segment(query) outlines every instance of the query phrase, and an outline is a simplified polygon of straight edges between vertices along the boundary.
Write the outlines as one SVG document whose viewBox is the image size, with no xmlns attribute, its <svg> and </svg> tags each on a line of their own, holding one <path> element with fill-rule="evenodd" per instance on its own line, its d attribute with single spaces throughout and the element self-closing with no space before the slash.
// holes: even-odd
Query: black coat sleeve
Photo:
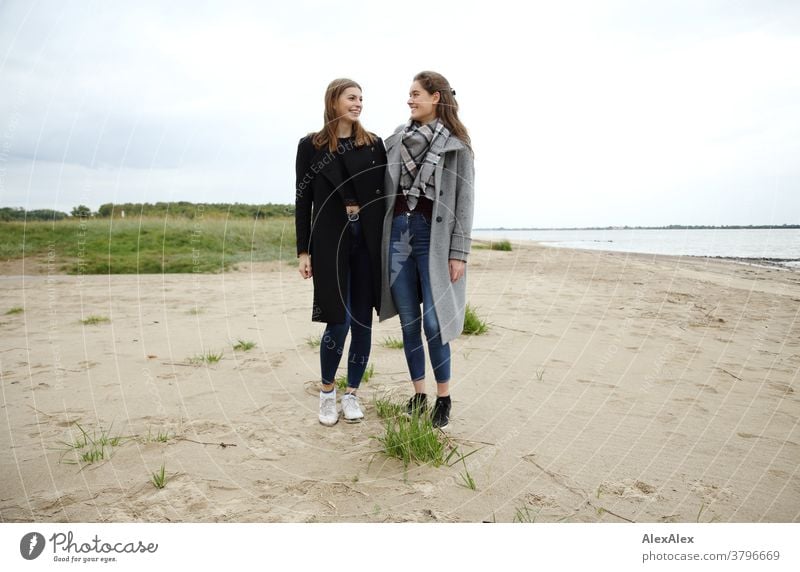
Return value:
<svg viewBox="0 0 800 572">
<path fill-rule="evenodd" d="M 312 215 L 313 197 L 311 182 L 313 175 L 310 165 L 314 149 L 309 137 L 300 140 L 297 151 L 296 166 L 295 218 L 297 255 L 304 253 L 311 253 L 311 246 L 310 242 Z"/>
</svg>

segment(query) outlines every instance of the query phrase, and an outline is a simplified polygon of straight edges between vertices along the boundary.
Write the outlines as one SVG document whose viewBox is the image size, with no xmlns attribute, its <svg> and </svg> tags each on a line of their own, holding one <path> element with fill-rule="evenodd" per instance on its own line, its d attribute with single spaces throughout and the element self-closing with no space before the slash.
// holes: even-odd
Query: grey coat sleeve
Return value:
<svg viewBox="0 0 800 572">
<path fill-rule="evenodd" d="M 466 148 L 458 151 L 457 155 L 455 219 L 455 223 L 451 237 L 449 258 L 467 262 L 471 248 L 471 235 L 473 220 L 474 198 L 474 163 L 472 151 Z"/>
</svg>

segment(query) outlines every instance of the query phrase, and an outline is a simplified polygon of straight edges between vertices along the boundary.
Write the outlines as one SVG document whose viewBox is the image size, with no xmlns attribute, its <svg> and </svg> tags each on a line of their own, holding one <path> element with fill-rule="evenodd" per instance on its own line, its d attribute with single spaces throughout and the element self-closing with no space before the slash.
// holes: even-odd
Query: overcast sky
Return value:
<svg viewBox="0 0 800 572">
<path fill-rule="evenodd" d="M 732 1 L 434 2 L 325 2 L 302 0 L 274 2 L 0 1 L 0 205 L 68 210 L 81 203 L 96 209 L 101 203 L 163 201 L 293 203 L 295 146 L 301 136 L 322 126 L 324 88 L 335 77 L 355 78 L 364 88 L 363 124 L 384 138 L 408 118 L 407 93 L 414 73 L 428 68 L 444 73 L 454 88 L 476 152 L 476 227 L 800 223 L 800 1 Z"/>
</svg>

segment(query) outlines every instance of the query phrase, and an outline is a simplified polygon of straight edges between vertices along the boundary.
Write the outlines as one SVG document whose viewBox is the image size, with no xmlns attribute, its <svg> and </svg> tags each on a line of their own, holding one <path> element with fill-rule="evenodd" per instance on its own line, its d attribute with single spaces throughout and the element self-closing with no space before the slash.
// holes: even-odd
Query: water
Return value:
<svg viewBox="0 0 800 572">
<path fill-rule="evenodd" d="M 547 246 L 625 252 L 672 255 L 750 259 L 768 259 L 787 267 L 800 268 L 800 229 L 680 229 L 664 230 L 615 229 L 607 230 L 473 230 L 473 238 L 494 240 L 505 239 L 513 241 L 533 241 Z"/>
</svg>

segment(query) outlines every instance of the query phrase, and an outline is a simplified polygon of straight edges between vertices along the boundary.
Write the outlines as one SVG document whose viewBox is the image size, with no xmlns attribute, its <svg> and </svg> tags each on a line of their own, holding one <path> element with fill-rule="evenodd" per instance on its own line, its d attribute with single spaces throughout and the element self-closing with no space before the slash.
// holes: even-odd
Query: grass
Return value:
<svg viewBox="0 0 800 572">
<path fill-rule="evenodd" d="M 158 442 L 165 443 L 174 436 L 168 432 L 159 430 L 157 434 L 152 434 L 151 430 L 148 426 L 148 433 L 144 440 L 147 443 L 154 442 Z"/>
<path fill-rule="evenodd" d="M 476 490 L 476 484 L 466 466 L 465 459 L 479 449 L 474 450 L 464 455 L 443 432 L 433 427 L 429 413 L 421 413 L 415 410 L 411 416 L 406 414 L 406 405 L 392 400 L 386 397 L 376 398 L 375 404 L 377 414 L 384 422 L 384 435 L 375 438 L 382 444 L 385 455 L 400 459 L 406 468 L 412 462 L 423 464 L 430 464 L 435 467 L 446 465 L 450 467 L 459 462 L 463 463 L 465 471 L 460 476 L 465 487 Z"/>
<path fill-rule="evenodd" d="M 86 318 L 81 320 L 82 325 L 97 325 L 102 323 L 106 323 L 110 322 L 110 319 L 103 316 L 91 315 Z"/>
<path fill-rule="evenodd" d="M 403 349 L 403 343 L 402 339 L 398 339 L 391 336 L 385 338 L 381 343 L 381 345 L 387 348 L 394 349 Z"/>
<path fill-rule="evenodd" d="M 374 364 L 370 364 L 365 370 L 362 376 L 361 383 L 368 383 L 374 373 Z M 345 374 L 344 376 L 340 376 L 335 379 L 336 386 L 338 390 L 342 391 L 346 390 L 347 386 L 347 377 Z"/>
<path fill-rule="evenodd" d="M 375 399 L 374 403 L 376 412 L 380 419 L 393 419 L 405 415 L 406 408 L 404 404 L 393 401 L 386 397 L 380 397 Z"/>
<path fill-rule="evenodd" d="M 321 335 L 316 335 L 318 336 L 309 336 L 305 338 L 306 342 L 307 345 L 312 348 L 316 348 L 320 346 L 321 344 Z"/>
<path fill-rule="evenodd" d="M 199 365 L 205 363 L 210 364 L 217 363 L 221 360 L 223 356 L 223 352 L 221 351 L 217 353 L 209 349 L 205 354 L 199 354 L 186 359 L 188 363 L 194 365 Z"/>
<path fill-rule="evenodd" d="M 482 335 L 488 331 L 488 326 L 486 322 L 478 317 L 475 308 L 468 304 L 467 304 L 465 312 L 464 326 L 462 332 L 463 334 L 470 335 Z"/>
<path fill-rule="evenodd" d="M 293 219 L 288 217 L 273 217 L 266 219 L 234 219 L 210 215 L 193 220 L 168 215 L 163 217 L 129 217 L 125 219 L 67 219 L 60 221 L 3 222 L 0 226 L 0 258 L 42 260 L 55 260 L 59 270 L 71 274 L 121 274 L 198 272 L 213 273 L 228 270 L 238 262 L 284 260 L 295 260 Z"/>
<path fill-rule="evenodd" d="M 428 415 L 416 412 L 410 417 L 400 416 L 384 419 L 384 434 L 377 438 L 388 456 L 400 459 L 406 468 L 412 461 L 423 464 L 431 464 L 436 467 L 443 465 L 447 455 L 445 445 L 434 428 Z"/>
<path fill-rule="evenodd" d="M 524 506 L 516 509 L 514 519 L 513 517 L 513 522 L 518 523 L 535 523 L 538 513 L 531 514 L 530 507 Z"/>
<path fill-rule="evenodd" d="M 20 307 L 16 306 L 18 307 L 13 307 L 6 312 L 5 313 L 6 315 L 10 315 L 19 314 L 24 312 L 24 308 Z"/>
<path fill-rule="evenodd" d="M 159 471 L 152 473 L 151 481 L 154 486 L 159 489 L 163 489 L 166 485 L 167 481 L 165 470 L 165 466 L 162 462 L 162 464 Z"/>
<path fill-rule="evenodd" d="M 75 452 L 77 457 L 77 461 L 63 461 L 69 464 L 75 464 L 79 463 L 92 464 L 110 457 L 114 448 L 120 446 L 124 440 L 122 436 L 111 436 L 111 427 L 107 430 L 100 427 L 98 435 L 98 430 L 93 430 L 91 434 L 78 423 L 74 423 L 80 433 L 76 439 L 71 443 L 61 442 L 65 447 L 63 455 L 71 451 Z"/>
<path fill-rule="evenodd" d="M 507 240 L 503 240 L 495 242 L 494 241 L 490 243 L 490 249 L 498 251 L 512 251 L 511 243 Z"/>
<path fill-rule="evenodd" d="M 248 351 L 257 346 L 256 342 L 249 341 L 238 339 L 236 344 L 233 345 L 233 351 Z"/>
</svg>

